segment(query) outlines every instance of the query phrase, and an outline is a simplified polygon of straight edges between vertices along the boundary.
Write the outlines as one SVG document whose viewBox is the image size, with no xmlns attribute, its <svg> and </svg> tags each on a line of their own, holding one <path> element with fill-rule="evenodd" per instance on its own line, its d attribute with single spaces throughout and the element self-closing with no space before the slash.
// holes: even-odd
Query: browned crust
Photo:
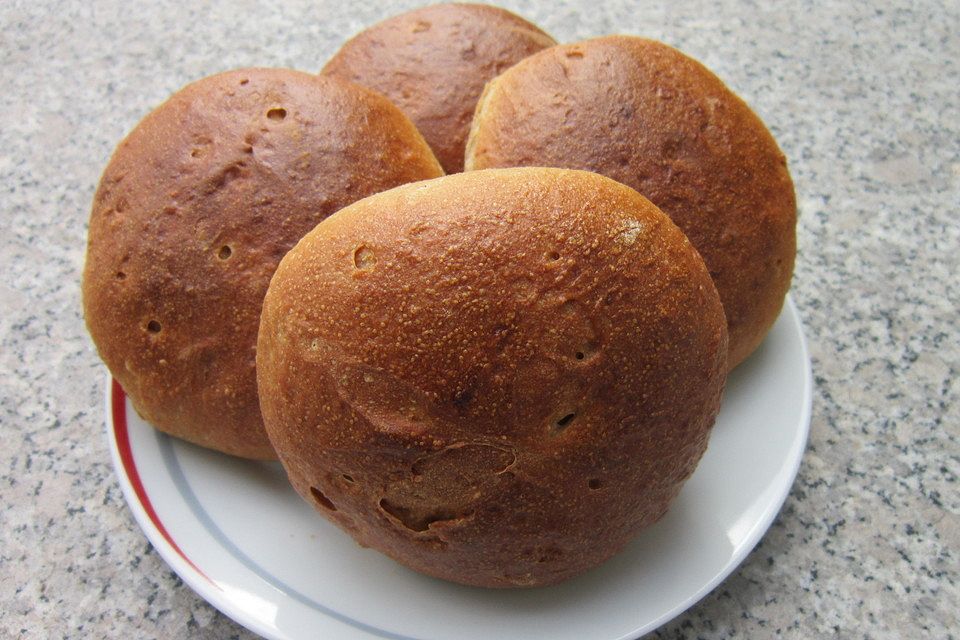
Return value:
<svg viewBox="0 0 960 640">
<path fill-rule="evenodd" d="M 552 38 L 534 25 L 514 14 L 498 7 L 476 4 L 437 4 L 392 17 L 361 32 L 346 43 L 325 66 L 322 73 L 353 81 L 385 94 L 413 120 L 434 151 L 447 173 L 462 172 L 465 142 L 476 102 L 486 82 L 525 57 L 557 43 Z"/>
<path fill-rule="evenodd" d="M 705 259 L 722 299 L 729 323 L 731 368 L 747 357 L 759 344 L 777 317 L 790 284 L 795 255 L 796 201 L 785 157 L 759 118 L 712 73 L 696 61 L 661 43 L 628 36 L 610 36 L 552 48 L 528 58 L 492 81 L 477 111 L 467 151 L 466 169 L 533 165 L 578 168 L 599 172 L 634 188 L 652 200 L 682 228 Z"/>
<path fill-rule="evenodd" d="M 255 384 L 255 342 L 262 299 L 274 269 L 288 249 L 327 215 L 364 196 L 401 184 L 443 174 L 425 142 L 406 117 L 382 96 L 340 80 L 280 69 L 244 69 L 216 75 L 190 84 L 146 117 L 119 145 L 103 175 L 92 208 L 82 297 L 87 324 L 100 354 L 141 415 L 159 429 L 204 446 L 244 457 L 273 458 L 274 454 L 262 426 Z"/>
<path fill-rule="evenodd" d="M 400 187 L 353 204 L 318 226 L 283 259 L 266 296 L 258 345 L 258 377 L 265 424 L 296 491 L 356 539 L 421 572 L 458 582 L 491 587 L 531 586 L 559 582 L 604 561 L 663 513 L 702 455 L 718 408 L 726 371 L 726 329 L 721 304 L 701 258 L 670 219 L 632 189 L 593 173 L 554 169 L 510 169 L 466 173 Z"/>
</svg>

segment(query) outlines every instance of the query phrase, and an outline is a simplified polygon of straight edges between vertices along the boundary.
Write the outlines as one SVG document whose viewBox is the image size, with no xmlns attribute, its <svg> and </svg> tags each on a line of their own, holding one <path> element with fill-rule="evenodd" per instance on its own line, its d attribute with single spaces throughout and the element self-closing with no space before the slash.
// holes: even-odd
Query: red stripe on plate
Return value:
<svg viewBox="0 0 960 640">
<path fill-rule="evenodd" d="M 126 400 L 125 393 L 120 384 L 114 378 L 111 388 L 111 403 L 114 432 L 120 458 L 126 474 L 141 506 L 154 526 L 171 547 L 192 568 L 215 587 L 220 587 L 204 573 L 180 548 L 166 529 L 155 510 L 147 494 L 134 461 L 129 438 L 126 416 Z"/>
</svg>

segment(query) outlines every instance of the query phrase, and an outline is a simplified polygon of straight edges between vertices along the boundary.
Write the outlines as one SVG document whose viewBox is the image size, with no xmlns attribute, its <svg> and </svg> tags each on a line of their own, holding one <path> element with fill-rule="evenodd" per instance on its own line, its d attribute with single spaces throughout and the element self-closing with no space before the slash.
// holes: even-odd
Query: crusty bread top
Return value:
<svg viewBox="0 0 960 640">
<path fill-rule="evenodd" d="M 362 542 L 428 574 L 486 587 L 556 583 L 611 556 L 644 526 L 659 518 L 704 451 L 726 375 L 726 326 L 720 302 L 703 262 L 679 229 L 648 201 L 629 188 L 591 172 L 530 168 L 471 172 L 399 187 L 355 203 L 318 225 L 282 260 L 265 299 L 257 353 L 258 376 L 265 425 L 296 490 Z"/>
<path fill-rule="evenodd" d="M 635 188 L 661 208 L 687 234 L 708 265 L 724 305 L 730 329 L 730 366 L 735 366 L 756 348 L 778 315 L 790 283 L 795 255 L 796 202 L 784 155 L 759 118 L 711 72 L 694 60 L 662 43 L 629 36 L 609 36 L 552 48 L 531 56 L 492 81 L 478 104 L 466 153 L 466 169 L 514 166 L 555 166 L 593 170 Z"/>
<path fill-rule="evenodd" d="M 347 42 L 324 67 L 322 73 L 350 80 L 384 93 L 410 117 L 421 131 L 448 173 L 463 171 L 464 148 L 474 108 L 486 82 L 523 58 L 555 44 L 553 39 L 534 25 L 514 14 L 498 7 L 478 4 L 439 4 L 421 8 L 390 18 L 363 31 Z"/>
<path fill-rule="evenodd" d="M 413 124 L 381 95 L 341 80 L 281 69 L 242 69 L 208 77 L 187 86 L 146 117 L 119 145 L 104 173 L 93 204 L 83 285 L 85 319 L 101 355 L 142 415 L 160 429 L 206 446 L 246 457 L 273 457 L 258 410 L 254 367 L 256 334 L 262 298 L 274 269 L 289 248 L 326 216 L 357 199 L 402 183 L 442 175 L 440 167 Z"/>
</svg>

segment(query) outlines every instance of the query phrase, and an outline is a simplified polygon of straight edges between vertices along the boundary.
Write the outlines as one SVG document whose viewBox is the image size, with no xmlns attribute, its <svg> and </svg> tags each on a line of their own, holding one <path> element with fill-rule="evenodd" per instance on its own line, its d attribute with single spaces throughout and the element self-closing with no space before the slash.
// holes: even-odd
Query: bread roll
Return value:
<svg viewBox="0 0 960 640">
<path fill-rule="evenodd" d="M 255 379 L 255 346 L 261 303 L 271 275 L 288 248 L 326 216 L 360 198 L 403 183 L 442 175 L 441 169 L 413 124 L 381 95 L 340 80 L 280 69 L 244 69 L 216 75 L 190 84 L 148 115 L 119 145 L 103 175 L 93 203 L 82 295 L 87 324 L 100 354 L 141 415 L 160 430 L 212 449 L 250 458 L 274 458 L 260 418 Z"/>
<path fill-rule="evenodd" d="M 685 232 L 705 260 L 723 302 L 729 327 L 731 369 L 754 351 L 777 318 L 790 284 L 795 255 L 796 202 L 784 155 L 759 118 L 712 73 L 696 61 L 663 44 L 634 37 L 611 36 L 553 48 L 526 59 L 490 83 L 476 111 L 466 157 L 466 169 L 518 166 L 553 166 L 593 170 L 635 188 L 662 209 Z"/>
<path fill-rule="evenodd" d="M 447 173 L 462 172 L 465 144 L 475 106 L 486 82 L 525 57 L 557 43 L 551 37 L 529 22 L 504 9 L 481 4 L 439 4 L 418 9 L 391 18 L 369 28 L 349 40 L 325 66 L 322 73 L 353 81 L 381 92 L 399 106 L 417 124 Z"/>
<path fill-rule="evenodd" d="M 533 586 L 559 582 L 604 561 L 662 515 L 703 454 L 726 376 L 727 335 L 721 304 L 705 266 L 682 232 L 645 198 L 619 183 L 589 172 L 537 168 L 471 172 L 400 187 L 357 202 L 320 224 L 282 260 L 265 299 L 258 344 L 258 381 L 266 428 L 296 491 L 356 539 L 421 572 L 457 582 L 490 587 Z"/>
</svg>

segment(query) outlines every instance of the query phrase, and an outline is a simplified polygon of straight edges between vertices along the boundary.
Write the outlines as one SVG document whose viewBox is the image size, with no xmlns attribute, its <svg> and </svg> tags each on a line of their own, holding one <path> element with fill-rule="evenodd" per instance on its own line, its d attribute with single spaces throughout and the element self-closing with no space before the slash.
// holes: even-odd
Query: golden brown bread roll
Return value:
<svg viewBox="0 0 960 640">
<path fill-rule="evenodd" d="M 257 351 L 259 395 L 268 433 L 296 491 L 356 539 L 423 573 L 463 583 L 493 587 L 531 586 L 559 582 L 604 561 L 663 513 L 703 454 L 726 376 L 727 335 L 721 303 L 703 262 L 679 228 L 636 191 L 594 173 L 533 168 L 470 172 L 400 187 L 354 203 L 317 226 L 282 260 L 265 298 Z"/>
<path fill-rule="evenodd" d="M 439 4 L 414 10 L 388 19 L 363 31 L 347 42 L 325 66 L 322 73 L 347 79 L 382 92 L 403 110 L 415 123 L 448 173 L 462 172 L 465 144 L 475 106 L 486 82 L 517 62 L 533 53 L 556 44 L 551 37 L 529 22 L 502 8 L 477 4 Z"/>
<path fill-rule="evenodd" d="M 443 175 L 439 165 L 413 124 L 381 95 L 340 80 L 280 69 L 244 69 L 216 75 L 190 84 L 148 115 L 119 145 L 103 175 L 92 210 L 82 292 L 86 321 L 100 354 L 141 415 L 162 431 L 226 453 L 253 458 L 275 458 L 262 425 L 256 392 L 255 347 L 261 303 L 271 275 L 288 248 L 326 216 L 362 197 L 403 183 Z"/>
<path fill-rule="evenodd" d="M 477 109 L 466 154 L 466 169 L 518 166 L 554 166 L 593 170 L 635 188 L 662 209 L 686 233 L 707 264 L 723 302 L 729 324 L 731 368 L 746 358 L 759 344 L 778 316 L 790 284 L 795 255 L 796 202 L 784 155 L 760 119 L 709 70 L 668 45 L 635 37 L 611 36 L 553 48 L 526 59 L 490 83 Z"/>
</svg>

